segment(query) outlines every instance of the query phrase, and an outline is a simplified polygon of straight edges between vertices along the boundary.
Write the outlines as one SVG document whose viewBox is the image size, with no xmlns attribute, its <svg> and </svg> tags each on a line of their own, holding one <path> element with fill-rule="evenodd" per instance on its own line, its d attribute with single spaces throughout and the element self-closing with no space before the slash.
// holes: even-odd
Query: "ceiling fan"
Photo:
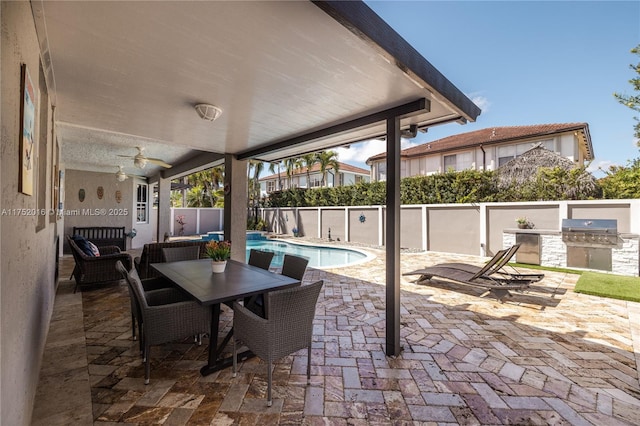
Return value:
<svg viewBox="0 0 640 426">
<path fill-rule="evenodd" d="M 144 156 L 144 147 L 136 147 L 139 153 L 134 156 L 120 155 L 117 156 L 128 158 L 133 158 L 135 166 L 141 169 L 145 167 L 147 163 L 151 163 L 167 168 L 171 168 L 172 166 L 164 161 L 160 159 L 147 157 Z"/>
<path fill-rule="evenodd" d="M 118 166 L 118 170 L 115 174 L 117 181 L 122 182 L 126 180 L 129 176 L 124 172 L 123 167 L 124 166 Z"/>
<path fill-rule="evenodd" d="M 119 164 L 118 169 L 118 170 L 115 174 L 115 176 L 118 182 L 123 182 L 129 178 L 134 178 L 147 179 L 143 176 L 132 174 L 127 174 L 124 170 L 124 166 L 120 165 Z"/>
</svg>

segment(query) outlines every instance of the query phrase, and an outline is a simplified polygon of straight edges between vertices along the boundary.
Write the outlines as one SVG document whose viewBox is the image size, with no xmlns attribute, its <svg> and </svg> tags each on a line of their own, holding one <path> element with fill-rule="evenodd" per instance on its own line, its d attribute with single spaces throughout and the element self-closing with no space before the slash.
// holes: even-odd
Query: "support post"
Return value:
<svg viewBox="0 0 640 426">
<path fill-rule="evenodd" d="M 157 242 L 163 242 L 165 233 L 170 235 L 172 223 L 172 219 L 170 199 L 171 183 L 170 179 L 159 178 L 157 185 L 158 185 L 158 197 L 157 222 L 156 226 L 157 232 Z"/>
<path fill-rule="evenodd" d="M 246 237 L 247 215 L 247 161 L 235 159 L 234 155 L 226 154 L 225 159 L 224 188 L 224 239 L 232 242 L 231 249 L 231 259 L 243 262 L 246 262 Z"/>
<path fill-rule="evenodd" d="M 387 151 L 386 162 L 387 166 L 386 199 L 385 247 L 386 251 L 386 344 L 385 351 L 387 356 L 397 356 L 401 353 L 400 336 L 400 168 L 400 154 L 401 150 L 400 127 L 400 117 L 387 118 Z"/>
</svg>

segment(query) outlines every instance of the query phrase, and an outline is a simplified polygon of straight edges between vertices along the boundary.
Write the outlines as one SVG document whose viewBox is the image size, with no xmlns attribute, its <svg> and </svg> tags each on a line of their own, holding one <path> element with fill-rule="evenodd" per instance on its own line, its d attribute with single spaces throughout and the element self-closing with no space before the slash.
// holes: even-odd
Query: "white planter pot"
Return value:
<svg viewBox="0 0 640 426">
<path fill-rule="evenodd" d="M 211 262 L 212 272 L 215 273 L 220 273 L 224 272 L 226 267 L 227 261 L 213 261 Z"/>
</svg>

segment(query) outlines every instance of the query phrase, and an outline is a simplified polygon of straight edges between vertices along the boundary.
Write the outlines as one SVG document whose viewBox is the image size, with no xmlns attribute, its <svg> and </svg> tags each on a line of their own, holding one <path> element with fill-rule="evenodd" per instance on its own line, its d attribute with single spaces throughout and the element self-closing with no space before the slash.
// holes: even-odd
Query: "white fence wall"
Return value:
<svg viewBox="0 0 640 426">
<path fill-rule="evenodd" d="M 619 233 L 640 235 L 640 199 L 627 200 L 602 200 L 463 204 L 405 205 L 401 206 L 401 247 L 476 255 L 490 255 L 503 247 L 503 230 L 517 228 L 516 218 L 524 216 L 540 230 L 560 232 L 563 218 L 603 219 L 617 219 Z M 269 208 L 260 210 L 272 232 L 293 235 L 292 229 L 297 228 L 302 235 L 342 241 L 384 245 L 384 228 L 385 206 L 349 206 L 345 207 L 333 207 Z"/>
<path fill-rule="evenodd" d="M 627 200 L 600 200 L 500 203 L 408 205 L 401 206 L 401 247 L 444 252 L 488 256 L 503 248 L 504 231 L 516 228 L 516 218 L 525 216 L 541 232 L 560 233 L 563 219 L 616 219 L 619 233 L 627 235 L 631 240 L 640 238 L 640 199 Z M 337 207 L 266 208 L 259 211 L 272 233 L 293 235 L 294 228 L 304 236 L 384 246 L 384 234 L 385 206 L 349 206 Z M 174 208 L 172 212 L 172 235 L 178 235 L 180 226 L 176 221 L 176 215 L 184 215 L 187 223 L 184 227 L 184 234 L 204 234 L 208 232 L 223 230 L 223 208 Z M 624 256 L 631 255 L 637 258 L 638 245 L 629 248 Z M 635 263 L 631 268 L 638 269 Z"/>
</svg>

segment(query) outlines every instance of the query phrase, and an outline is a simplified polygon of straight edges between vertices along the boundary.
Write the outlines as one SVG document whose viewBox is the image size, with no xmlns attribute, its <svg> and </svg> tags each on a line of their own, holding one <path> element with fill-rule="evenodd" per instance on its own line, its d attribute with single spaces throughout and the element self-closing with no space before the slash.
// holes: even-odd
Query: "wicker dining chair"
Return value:
<svg viewBox="0 0 640 426">
<path fill-rule="evenodd" d="M 234 313 L 233 326 L 234 330 L 233 345 L 233 377 L 237 375 L 237 341 L 243 344 L 257 356 L 267 362 L 268 387 L 267 394 L 267 405 L 272 406 L 272 362 L 306 347 L 307 351 L 307 384 L 310 384 L 311 349 L 313 322 L 317 300 L 324 281 L 319 281 L 309 285 L 301 286 L 266 293 L 267 319 L 260 317 L 237 302 L 234 303 Z"/>
<path fill-rule="evenodd" d="M 259 250 L 255 249 L 251 249 L 249 259 L 247 264 L 258 267 L 262 269 L 268 270 L 269 268 L 275 253 L 273 252 Z"/>
<path fill-rule="evenodd" d="M 164 262 L 173 262 L 191 260 L 195 260 L 199 259 L 200 251 L 200 246 L 184 246 L 182 247 L 172 247 L 162 248 Z"/>
<path fill-rule="evenodd" d="M 199 259 L 200 246 L 183 246 L 179 247 L 162 248 L 162 256 L 164 262 L 170 262 L 177 261 Z M 161 277 L 153 277 L 151 278 L 141 279 L 142 285 L 145 292 L 166 288 L 175 288 L 172 283 Z M 140 334 L 142 326 L 141 321 L 142 319 L 139 307 L 133 295 L 130 295 L 131 305 L 132 331 L 132 339 L 136 341 L 136 322 L 138 327 L 138 334 Z M 143 350 L 142 343 L 140 339 L 141 351 Z"/>
<path fill-rule="evenodd" d="M 308 264 L 309 260 L 305 258 L 297 256 L 285 254 L 281 273 L 286 276 L 302 281 L 304 275 Z"/>
<path fill-rule="evenodd" d="M 273 258 L 275 254 L 274 252 L 264 251 L 263 250 L 251 249 L 248 262 L 249 265 L 255 266 L 265 270 L 269 270 Z M 244 299 L 244 306 L 246 307 L 256 314 L 264 317 L 264 294 L 258 294 Z"/>
<path fill-rule="evenodd" d="M 282 270 L 282 275 L 302 281 L 308 263 L 308 259 L 292 255 L 284 255 L 284 258 Z M 250 310 L 261 317 L 266 318 L 266 313 L 265 304 L 266 304 L 263 293 L 249 299 L 245 304 Z M 251 264 L 251 253 L 250 255 L 249 264 Z"/>
<path fill-rule="evenodd" d="M 145 385 L 150 382 L 150 349 L 152 345 L 157 345 L 197 335 L 208 333 L 210 329 L 211 313 L 210 308 L 191 300 L 185 301 L 181 292 L 176 289 L 167 289 L 155 291 L 145 292 L 135 269 L 128 271 L 121 262 L 117 262 L 116 268 L 126 280 L 133 296 L 136 300 L 140 309 L 142 329 L 141 337 L 143 345 L 143 355 L 145 366 Z"/>
</svg>

